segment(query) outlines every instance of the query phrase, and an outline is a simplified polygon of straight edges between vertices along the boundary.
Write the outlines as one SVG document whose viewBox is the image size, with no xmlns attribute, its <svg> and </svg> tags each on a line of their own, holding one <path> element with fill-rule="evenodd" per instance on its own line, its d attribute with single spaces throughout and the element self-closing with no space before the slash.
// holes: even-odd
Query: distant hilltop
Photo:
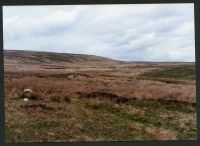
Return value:
<svg viewBox="0 0 200 146">
<path fill-rule="evenodd" d="M 16 50 L 4 50 L 4 60 L 9 61 L 14 60 L 18 62 L 25 63 L 58 63 L 77 64 L 86 64 L 84 63 L 91 64 L 100 64 L 104 65 L 115 64 L 123 63 L 123 61 L 120 61 L 107 58 L 93 55 L 78 54 L 64 53 L 45 52 L 34 51 Z"/>
<path fill-rule="evenodd" d="M 167 64 L 167 65 L 186 64 L 194 64 L 194 62 L 162 62 L 142 61 L 121 61 L 108 58 L 94 55 L 79 54 L 63 53 L 47 52 L 37 51 L 17 50 L 4 50 L 4 61 L 7 62 L 29 63 L 34 64 L 43 64 L 41 63 L 50 64 L 48 63 L 53 64 L 70 64 L 97 65 L 101 65 L 105 66 L 110 65 L 116 65 L 121 64 L 119 65 L 128 64 L 138 64 L 161 65 Z"/>
</svg>

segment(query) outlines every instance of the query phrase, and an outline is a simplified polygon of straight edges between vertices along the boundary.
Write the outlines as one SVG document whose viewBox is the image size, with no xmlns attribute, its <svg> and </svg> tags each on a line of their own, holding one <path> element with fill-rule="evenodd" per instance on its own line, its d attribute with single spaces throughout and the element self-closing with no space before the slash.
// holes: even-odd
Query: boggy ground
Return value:
<svg viewBox="0 0 200 146">
<path fill-rule="evenodd" d="M 6 137 L 6 142 L 34 142 L 79 141 L 110 141 L 159 140 L 191 140 L 196 139 L 197 134 L 196 123 L 196 115 L 195 72 L 194 65 L 168 65 L 164 64 L 158 65 L 148 65 L 142 64 L 140 65 L 132 65 L 108 67 L 100 66 L 87 67 L 81 66 L 72 67 L 67 67 L 51 65 L 38 68 L 29 66 L 17 70 L 10 67 L 5 67 L 4 81 L 5 85 Z M 18 98 L 26 87 L 33 90 L 36 99 L 25 102 Z"/>
<path fill-rule="evenodd" d="M 192 140 L 197 138 L 196 119 L 196 101 L 195 72 L 194 63 L 173 63 L 129 62 L 123 62 L 97 56 L 78 54 L 71 54 L 44 52 L 22 51 L 11 51 L 4 51 L 4 62 L 5 110 L 6 142 L 35 142 L 92 141 L 116 141 L 153 140 Z M 22 93 L 25 88 L 29 88 L 33 90 L 33 99 L 26 102 L 21 99 Z"/>
</svg>

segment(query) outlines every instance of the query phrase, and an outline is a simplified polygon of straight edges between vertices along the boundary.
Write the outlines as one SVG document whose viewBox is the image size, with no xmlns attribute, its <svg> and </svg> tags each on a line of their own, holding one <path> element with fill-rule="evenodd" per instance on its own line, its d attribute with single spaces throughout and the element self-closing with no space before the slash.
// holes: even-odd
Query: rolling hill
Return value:
<svg viewBox="0 0 200 146">
<path fill-rule="evenodd" d="M 4 50 L 4 60 L 5 64 L 10 62 L 11 63 L 19 63 L 38 64 L 79 64 L 86 65 L 84 64 L 91 65 L 111 65 L 123 63 L 122 61 L 113 60 L 108 58 L 92 55 L 78 54 L 62 53 L 44 52 L 31 51 L 17 50 Z"/>
</svg>

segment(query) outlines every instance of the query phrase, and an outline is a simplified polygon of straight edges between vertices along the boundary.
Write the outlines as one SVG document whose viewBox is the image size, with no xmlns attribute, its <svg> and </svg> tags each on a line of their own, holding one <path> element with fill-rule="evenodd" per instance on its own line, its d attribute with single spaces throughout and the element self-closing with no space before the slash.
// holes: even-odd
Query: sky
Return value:
<svg viewBox="0 0 200 146">
<path fill-rule="evenodd" d="M 160 62 L 165 61 L 176 61 L 195 62 L 194 22 L 194 4 L 126 4 L 124 5 L 73 5 L 51 6 L 3 6 L 3 27 L 4 49 L 7 50 L 27 50 L 55 52 L 97 55 L 117 60 L 128 61 L 156 61 Z"/>
</svg>

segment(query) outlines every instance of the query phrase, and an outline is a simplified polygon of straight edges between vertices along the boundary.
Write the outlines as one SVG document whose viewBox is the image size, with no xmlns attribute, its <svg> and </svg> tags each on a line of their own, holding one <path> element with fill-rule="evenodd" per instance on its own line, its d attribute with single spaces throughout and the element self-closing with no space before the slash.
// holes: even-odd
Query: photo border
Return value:
<svg viewBox="0 0 200 146">
<path fill-rule="evenodd" d="M 179 146 L 177 145 L 184 146 L 200 146 L 200 140 L 199 142 L 200 137 L 199 128 L 200 130 L 199 117 L 200 109 L 199 107 L 200 101 L 199 97 L 200 93 L 200 79 L 200 0 L 2 0 L 0 3 L 1 4 L 0 11 L 0 16 L 1 20 L 0 25 L 0 48 L 1 46 L 0 53 L 1 57 L 0 58 L 0 81 L 1 79 L 0 86 L 0 142 L 0 146 L 24 146 L 28 145 L 33 146 L 41 146 L 39 145 L 48 146 L 67 146 L 65 145 L 72 146 L 103 146 L 101 145 L 110 146 L 147 146 Z M 64 142 L 40 143 L 36 142 L 32 143 L 5 143 L 5 115 L 4 92 L 4 71 L 3 48 L 3 6 L 7 6 L 34 5 L 77 5 L 104 4 L 160 4 L 160 3 L 164 4 L 164 3 L 168 4 L 173 3 L 194 3 L 195 31 L 195 44 L 196 78 L 196 93 L 197 97 L 196 100 L 197 122 L 197 140 L 175 140 L 153 141 L 133 141 L 129 142 L 115 141 L 109 141 L 79 142 Z"/>
</svg>

